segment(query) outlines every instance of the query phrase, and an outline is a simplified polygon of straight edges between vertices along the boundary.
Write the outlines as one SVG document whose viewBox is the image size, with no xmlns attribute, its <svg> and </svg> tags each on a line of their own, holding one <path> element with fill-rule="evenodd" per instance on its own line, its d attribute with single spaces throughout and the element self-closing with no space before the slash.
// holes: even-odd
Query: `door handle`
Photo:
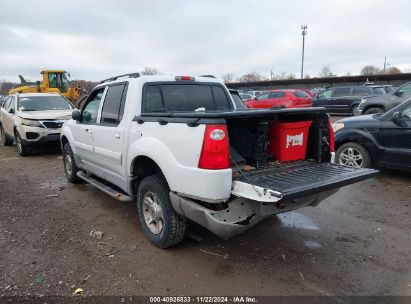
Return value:
<svg viewBox="0 0 411 304">
<path fill-rule="evenodd" d="M 117 133 L 114 135 L 116 139 L 120 139 L 120 135 L 121 134 Z"/>
<path fill-rule="evenodd" d="M 92 129 L 86 129 L 84 130 L 90 134 L 94 134 L 93 133 Z"/>
</svg>

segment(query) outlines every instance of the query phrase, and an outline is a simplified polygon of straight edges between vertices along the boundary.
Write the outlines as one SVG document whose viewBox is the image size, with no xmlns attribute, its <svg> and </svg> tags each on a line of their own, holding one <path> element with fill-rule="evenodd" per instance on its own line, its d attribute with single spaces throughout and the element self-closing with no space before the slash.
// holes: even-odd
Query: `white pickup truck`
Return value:
<svg viewBox="0 0 411 304">
<path fill-rule="evenodd" d="M 224 84 L 213 77 L 167 76 L 142 76 L 136 73 L 113 77 L 100 83 L 92 92 L 81 109 L 73 112 L 72 119 L 63 124 L 61 135 L 65 173 L 71 182 L 87 181 L 117 199 L 124 201 L 136 201 L 141 224 L 149 240 L 158 247 L 166 248 L 183 241 L 189 220 L 194 221 L 221 237 L 228 238 L 247 229 L 268 216 L 306 206 L 314 206 L 343 186 L 365 179 L 376 174 L 376 170 L 345 167 L 333 163 L 333 133 L 329 117 L 324 108 L 287 109 L 277 108 L 262 110 L 239 109 Z M 270 135 L 271 126 L 277 122 L 297 122 L 302 120 L 311 122 L 305 156 L 301 160 L 283 162 L 277 160 L 268 147 L 273 144 Z"/>
</svg>

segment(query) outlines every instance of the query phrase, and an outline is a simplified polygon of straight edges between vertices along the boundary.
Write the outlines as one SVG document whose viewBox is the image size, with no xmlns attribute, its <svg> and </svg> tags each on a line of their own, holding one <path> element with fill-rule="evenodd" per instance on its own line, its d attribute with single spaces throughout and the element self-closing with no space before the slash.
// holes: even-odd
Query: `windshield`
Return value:
<svg viewBox="0 0 411 304">
<path fill-rule="evenodd" d="M 18 103 L 18 109 L 21 111 L 36 111 L 57 110 L 68 110 L 73 109 L 72 105 L 65 99 L 62 97 L 57 95 L 55 96 L 38 96 L 20 97 Z"/>
</svg>

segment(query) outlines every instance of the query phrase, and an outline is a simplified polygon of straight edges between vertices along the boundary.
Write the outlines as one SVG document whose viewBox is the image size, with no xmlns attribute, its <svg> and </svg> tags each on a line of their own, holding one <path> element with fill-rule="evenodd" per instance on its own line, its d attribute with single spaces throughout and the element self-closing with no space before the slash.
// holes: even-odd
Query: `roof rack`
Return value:
<svg viewBox="0 0 411 304">
<path fill-rule="evenodd" d="M 201 75 L 198 77 L 202 77 L 213 78 L 217 78 L 213 75 Z"/>
<path fill-rule="evenodd" d="M 140 77 L 140 73 L 136 72 L 134 73 L 132 73 L 120 75 L 109 78 L 101 81 L 100 84 L 103 83 L 116 80 L 121 77 L 125 77 L 128 76 L 128 78 L 136 78 Z"/>
</svg>

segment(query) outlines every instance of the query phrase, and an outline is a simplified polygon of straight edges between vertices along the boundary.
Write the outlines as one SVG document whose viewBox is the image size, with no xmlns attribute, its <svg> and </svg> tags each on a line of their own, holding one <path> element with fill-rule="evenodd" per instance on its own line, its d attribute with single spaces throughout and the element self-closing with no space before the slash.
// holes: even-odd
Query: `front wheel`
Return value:
<svg viewBox="0 0 411 304">
<path fill-rule="evenodd" d="M 164 177 L 160 175 L 153 175 L 145 178 L 140 183 L 137 194 L 137 208 L 140 222 L 147 237 L 155 246 L 162 248 L 167 248 L 175 245 L 179 243 L 184 239 L 187 228 L 187 222 L 184 217 L 176 213 L 172 206 L 169 194 L 170 190 Z"/>
<path fill-rule="evenodd" d="M 23 157 L 28 155 L 29 154 L 29 150 L 27 146 L 22 140 L 20 134 L 16 131 L 15 135 L 15 139 L 18 153 L 19 153 L 19 155 Z"/>
<path fill-rule="evenodd" d="M 64 169 L 67 179 L 72 183 L 80 183 L 82 180 L 76 175 L 79 170 L 76 165 L 74 160 L 73 153 L 69 144 L 70 143 L 65 143 L 63 147 L 63 159 Z"/>
<path fill-rule="evenodd" d="M 369 153 L 366 148 L 359 144 L 354 142 L 347 142 L 337 149 L 336 156 L 337 162 L 340 164 L 356 168 L 367 168 L 371 166 L 371 158 Z"/>
</svg>

